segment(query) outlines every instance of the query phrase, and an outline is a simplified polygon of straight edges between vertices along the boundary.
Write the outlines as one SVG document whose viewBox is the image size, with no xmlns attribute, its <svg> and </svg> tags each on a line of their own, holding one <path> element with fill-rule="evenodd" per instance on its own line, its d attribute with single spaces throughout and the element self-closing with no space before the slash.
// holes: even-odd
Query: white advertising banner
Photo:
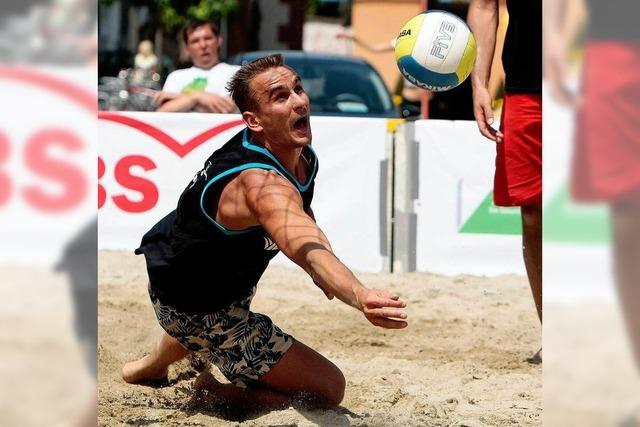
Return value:
<svg viewBox="0 0 640 427">
<path fill-rule="evenodd" d="M 419 196 L 414 202 L 414 212 L 417 216 L 416 237 L 416 270 L 451 275 L 461 274 L 496 275 L 509 273 L 526 274 L 522 258 L 520 217 L 518 208 L 499 208 L 492 204 L 492 195 L 495 152 L 495 144 L 480 135 L 475 122 L 430 120 L 415 122 L 414 136 L 419 154 Z"/>
<path fill-rule="evenodd" d="M 383 241 L 384 212 L 382 208 L 386 183 L 387 133 L 387 119 L 320 117 L 315 117 L 312 121 L 314 148 L 320 160 L 320 167 L 316 182 L 314 200 L 312 205 L 318 224 L 326 234 L 336 255 L 350 268 L 356 271 L 371 272 L 382 272 L 384 268 Z"/>
<path fill-rule="evenodd" d="M 0 107 L 0 218 L 0 263 L 51 267 L 60 260 L 66 244 L 95 217 L 95 193 L 96 101 L 95 70 L 69 67 L 26 68 L 0 65 L 0 91 L 6 101 Z"/>
<path fill-rule="evenodd" d="M 100 112 L 99 123 L 98 201 L 99 205 L 99 248 L 132 250 L 137 247 L 143 234 L 157 221 L 174 208 L 183 189 L 202 165 L 208 156 L 244 127 L 238 115 Z M 319 157 L 319 172 L 317 177 L 313 208 L 319 225 L 327 235 L 335 252 L 353 270 L 376 272 L 383 269 L 381 237 L 382 220 L 380 215 L 381 197 L 381 170 L 386 154 L 386 119 L 350 119 L 327 117 L 316 117 L 311 120 L 313 135 L 313 146 Z M 280 254 L 274 262 L 289 262 Z"/>
</svg>

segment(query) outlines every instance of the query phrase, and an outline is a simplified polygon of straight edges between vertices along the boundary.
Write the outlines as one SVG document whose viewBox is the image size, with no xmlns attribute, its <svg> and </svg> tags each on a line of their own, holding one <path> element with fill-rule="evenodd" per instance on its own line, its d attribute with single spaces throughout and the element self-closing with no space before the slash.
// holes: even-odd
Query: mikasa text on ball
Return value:
<svg viewBox="0 0 640 427">
<path fill-rule="evenodd" d="M 444 91 L 454 88 L 463 82 L 470 75 L 476 56 L 476 42 L 472 32 L 465 21 L 450 13 L 437 10 L 433 10 L 419 14 L 408 21 L 401 30 L 396 40 L 395 51 L 398 66 L 402 74 L 411 82 L 417 86 L 433 91 Z"/>
</svg>

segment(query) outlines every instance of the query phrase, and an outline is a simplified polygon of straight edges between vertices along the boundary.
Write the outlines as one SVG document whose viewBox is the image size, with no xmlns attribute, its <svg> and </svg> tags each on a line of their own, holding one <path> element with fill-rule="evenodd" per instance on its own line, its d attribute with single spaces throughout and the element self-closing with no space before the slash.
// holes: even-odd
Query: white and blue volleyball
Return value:
<svg viewBox="0 0 640 427">
<path fill-rule="evenodd" d="M 463 82 L 470 75 L 476 56 L 476 42 L 471 30 L 464 20 L 448 12 L 436 10 L 430 10 L 414 17 L 406 23 L 400 32 L 396 40 L 395 49 L 397 64 L 404 77 L 415 85 L 431 91 L 444 91 L 454 88 Z"/>
</svg>

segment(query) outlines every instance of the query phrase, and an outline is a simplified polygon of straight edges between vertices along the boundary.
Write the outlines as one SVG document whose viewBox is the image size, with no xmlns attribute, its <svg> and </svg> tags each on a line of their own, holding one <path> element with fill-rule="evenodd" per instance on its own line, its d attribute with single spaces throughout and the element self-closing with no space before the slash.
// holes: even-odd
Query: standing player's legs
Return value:
<svg viewBox="0 0 640 427">
<path fill-rule="evenodd" d="M 132 384 L 149 382 L 162 381 L 167 378 L 168 370 L 169 365 L 186 357 L 190 352 L 174 338 L 170 336 L 165 332 L 155 349 L 149 354 L 138 360 L 125 364 L 122 370 L 122 378 L 127 382 Z"/>
<path fill-rule="evenodd" d="M 611 207 L 615 279 L 619 302 L 625 323 L 637 369 L 640 369 L 640 283 L 638 279 L 640 275 L 640 266 L 637 262 L 640 258 L 640 225 L 637 220 L 640 216 L 640 196 L 636 195 L 612 202 Z M 640 407 L 636 407 L 633 411 L 621 425 L 628 426 L 635 426 L 640 425 Z"/>
<path fill-rule="evenodd" d="M 496 171 L 494 182 L 494 203 L 499 206 L 520 206 L 523 232 L 523 254 L 528 277 L 540 321 L 542 321 L 542 124 L 542 102 L 541 95 L 531 94 L 516 94 L 506 93 L 501 121 L 504 138 L 502 143 L 497 144 Z"/>
<path fill-rule="evenodd" d="M 640 217 L 640 196 L 632 196 L 621 200 L 613 202 L 611 206 L 612 218 L 614 260 L 618 298 L 621 305 L 637 368 L 640 369 L 640 282 L 638 278 L 640 274 L 640 266 L 638 262 L 640 258 L 640 225 L 637 221 Z"/>
<path fill-rule="evenodd" d="M 540 322 L 542 322 L 542 210 L 541 205 L 527 205 L 521 207 L 522 228 L 523 236 L 523 255 L 528 278 Z"/>
<path fill-rule="evenodd" d="M 246 389 L 230 384 L 221 384 L 209 373 L 204 373 L 196 380 L 194 403 L 215 410 L 223 409 L 234 413 L 247 413 L 284 408 L 293 405 L 311 409 L 334 409 L 342 400 L 345 388 L 345 380 L 341 371 L 330 361 L 312 349 L 300 342 L 294 341 L 281 360 L 257 381 L 248 382 Z"/>
</svg>

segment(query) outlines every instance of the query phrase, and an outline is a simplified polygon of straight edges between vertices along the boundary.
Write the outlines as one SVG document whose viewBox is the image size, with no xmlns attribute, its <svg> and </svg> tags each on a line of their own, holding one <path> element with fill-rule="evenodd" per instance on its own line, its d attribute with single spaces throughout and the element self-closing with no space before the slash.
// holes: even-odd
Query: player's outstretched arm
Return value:
<svg viewBox="0 0 640 427">
<path fill-rule="evenodd" d="M 273 171 L 246 171 L 241 177 L 247 205 L 257 220 L 267 232 L 285 255 L 305 270 L 322 290 L 361 311 L 372 324 L 386 328 L 400 329 L 407 326 L 406 315 L 404 311 L 405 303 L 399 296 L 385 290 L 366 289 L 345 265 L 332 253 L 327 238 L 314 221 L 304 210 L 302 200 L 297 190 L 286 180 Z"/>
</svg>

